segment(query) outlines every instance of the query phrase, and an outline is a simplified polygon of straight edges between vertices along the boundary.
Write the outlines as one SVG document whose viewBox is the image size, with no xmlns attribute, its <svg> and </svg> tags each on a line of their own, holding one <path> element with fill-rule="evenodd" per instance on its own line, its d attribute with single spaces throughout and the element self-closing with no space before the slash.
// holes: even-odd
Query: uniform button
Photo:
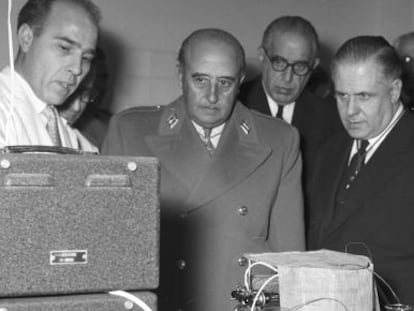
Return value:
<svg viewBox="0 0 414 311">
<path fill-rule="evenodd" d="M 244 206 L 240 206 L 242 207 L 239 207 L 238 211 L 239 215 L 244 216 L 246 216 L 248 213 L 248 208 Z"/>
<path fill-rule="evenodd" d="M 177 261 L 177 266 L 179 270 L 184 270 L 186 266 L 186 262 L 183 260 L 181 259 Z"/>
<path fill-rule="evenodd" d="M 247 258 L 246 258 L 242 256 L 242 257 L 239 258 L 238 261 L 239 266 L 243 267 L 247 265 L 248 263 L 248 262 Z"/>
</svg>

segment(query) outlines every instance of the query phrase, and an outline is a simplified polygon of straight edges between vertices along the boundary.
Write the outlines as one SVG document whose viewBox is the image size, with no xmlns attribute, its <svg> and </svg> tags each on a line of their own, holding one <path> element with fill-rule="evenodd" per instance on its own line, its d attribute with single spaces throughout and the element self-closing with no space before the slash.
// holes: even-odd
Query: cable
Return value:
<svg viewBox="0 0 414 311">
<path fill-rule="evenodd" d="M 280 275 L 276 274 L 267 279 L 262 285 L 259 289 L 255 296 L 255 297 L 252 304 L 251 311 L 255 311 L 256 304 L 258 299 L 265 288 L 271 281 L 279 276 Z"/>
<path fill-rule="evenodd" d="M 15 79 L 14 56 L 13 44 L 12 27 L 11 19 L 12 7 L 12 0 L 8 0 L 8 33 L 9 55 L 9 62 L 11 74 L 11 80 L 10 103 L 10 107 L 9 105 L 6 121 L 4 134 L 5 136 L 5 145 L 7 145 L 7 140 L 9 136 L 7 132 L 8 131 L 8 127 L 11 117 L 14 106 L 15 92 Z"/>
<path fill-rule="evenodd" d="M 116 290 L 118 291 L 112 291 L 108 293 L 115 296 L 118 296 L 126 299 L 134 303 L 140 307 L 143 311 L 152 311 L 150 307 L 144 302 L 139 298 L 127 292 L 120 290 Z"/>
<path fill-rule="evenodd" d="M 249 265 L 245 272 L 244 279 L 246 289 L 250 290 L 250 285 L 248 279 L 249 277 L 250 279 L 250 273 L 251 269 L 255 266 L 260 265 L 264 266 L 272 270 L 276 273 L 278 274 L 278 269 L 275 267 L 271 265 L 261 261 L 251 264 L 251 262 L 249 259 Z"/>
</svg>

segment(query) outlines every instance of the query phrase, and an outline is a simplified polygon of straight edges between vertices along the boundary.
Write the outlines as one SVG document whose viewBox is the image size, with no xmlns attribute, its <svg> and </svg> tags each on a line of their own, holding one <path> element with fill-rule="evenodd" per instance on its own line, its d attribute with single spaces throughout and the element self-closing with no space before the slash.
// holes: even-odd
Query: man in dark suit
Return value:
<svg viewBox="0 0 414 311">
<path fill-rule="evenodd" d="M 321 149 L 316 162 L 310 194 L 310 228 L 308 236 L 310 249 L 326 248 L 371 256 L 376 272 L 385 279 L 404 303 L 414 304 L 414 227 L 412 223 L 414 216 L 414 164 L 414 115 L 405 111 L 400 99 L 402 85 L 401 78 L 401 64 L 397 53 L 383 37 L 362 36 L 348 40 L 338 51 L 334 58 L 332 70 L 338 110 L 347 133 L 340 133 L 328 141 Z M 384 289 L 383 301 L 396 301 L 389 290 Z M 383 283 L 379 282 L 379 287 L 384 288 Z"/>
<path fill-rule="evenodd" d="M 283 16 L 273 21 L 265 30 L 259 52 L 259 59 L 261 66 L 261 76 L 253 80 L 243 84 L 240 91 L 239 98 L 248 108 L 253 109 L 265 114 L 279 117 L 296 127 L 299 131 L 301 139 L 301 150 L 304 162 L 304 177 L 308 176 L 307 171 L 311 168 L 318 147 L 328 136 L 342 128 L 334 101 L 321 98 L 306 90 L 305 87 L 313 70 L 317 67 L 320 61 L 318 57 L 318 35 L 310 22 L 300 16 Z"/>
<path fill-rule="evenodd" d="M 303 203 L 300 178 L 301 160 L 299 149 L 299 136 L 296 130 L 285 122 L 250 111 L 235 100 L 239 87 L 244 77 L 244 51 L 237 39 L 225 31 L 216 29 L 202 29 L 193 33 L 183 42 L 178 59 L 179 76 L 183 95 L 170 104 L 162 107 L 133 108 L 117 115 L 112 119 L 102 153 L 159 157 L 161 165 L 161 270 L 159 297 L 161 310 L 189 310 L 194 311 L 233 310 L 234 304 L 230 299 L 230 293 L 242 279 L 247 262 L 242 255 L 247 252 L 304 250 Z"/>
</svg>

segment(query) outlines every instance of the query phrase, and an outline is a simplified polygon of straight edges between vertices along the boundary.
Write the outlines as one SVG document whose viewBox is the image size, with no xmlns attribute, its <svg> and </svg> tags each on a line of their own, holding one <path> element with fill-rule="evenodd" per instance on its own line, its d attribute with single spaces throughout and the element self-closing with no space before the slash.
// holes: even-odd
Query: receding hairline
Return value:
<svg viewBox="0 0 414 311">
<path fill-rule="evenodd" d="M 35 30 L 35 35 L 41 33 L 49 18 L 52 11 L 55 7 L 56 4 L 66 4 L 73 7 L 84 11 L 89 18 L 92 24 L 98 29 L 102 18 L 102 14 L 100 8 L 91 0 L 48 0 L 36 2 L 35 1 L 27 0 L 25 4 L 20 11 L 18 15 L 18 20 L 17 31 L 24 24 L 28 25 Z"/>
<path fill-rule="evenodd" d="M 401 75 L 402 71 L 401 64 L 398 54 L 385 38 L 380 36 L 357 36 L 346 41 L 338 50 L 334 56 L 331 65 L 331 71 L 334 75 L 338 66 L 342 64 L 353 64 L 371 62 L 376 65 L 377 65 L 387 79 L 401 79 Z"/>
<path fill-rule="evenodd" d="M 185 66 L 188 55 L 190 50 L 197 44 L 201 43 L 205 43 L 214 44 L 214 43 L 223 44 L 231 48 L 234 52 L 237 58 L 238 65 L 241 73 L 244 72 L 245 66 L 245 53 L 243 48 L 239 41 L 231 34 L 225 31 L 220 29 L 210 28 L 203 29 L 197 30 L 189 35 L 183 42 L 180 48 L 178 55 L 178 64 L 181 66 Z"/>
<path fill-rule="evenodd" d="M 315 28 L 309 21 L 304 18 L 300 16 L 281 16 L 270 23 L 266 28 L 263 34 L 262 39 L 261 46 L 266 49 L 269 50 L 275 37 L 279 35 L 289 34 L 293 34 L 297 36 L 302 37 L 309 45 L 312 49 L 312 55 L 314 58 L 318 57 L 319 49 L 319 38 Z"/>
</svg>

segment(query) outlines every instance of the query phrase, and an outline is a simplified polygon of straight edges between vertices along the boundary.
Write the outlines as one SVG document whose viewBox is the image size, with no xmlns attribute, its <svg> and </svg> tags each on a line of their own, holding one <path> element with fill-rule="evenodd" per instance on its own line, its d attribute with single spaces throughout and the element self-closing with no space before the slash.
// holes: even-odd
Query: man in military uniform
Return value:
<svg viewBox="0 0 414 311">
<path fill-rule="evenodd" d="M 161 269 L 159 300 L 159 310 L 175 310 L 220 311 L 233 310 L 234 304 L 230 299 L 230 292 L 240 283 L 247 263 L 242 254 L 249 252 L 304 250 L 303 202 L 301 184 L 301 159 L 299 149 L 299 137 L 297 131 L 285 122 L 251 111 L 236 101 L 239 86 L 244 77 L 244 51 L 237 39 L 227 32 L 217 29 L 203 29 L 194 32 L 183 41 L 178 58 L 178 72 L 183 95 L 167 106 L 150 108 L 133 108 L 120 113 L 113 118 L 103 148 L 103 154 L 157 156 L 161 164 Z"/>
</svg>

